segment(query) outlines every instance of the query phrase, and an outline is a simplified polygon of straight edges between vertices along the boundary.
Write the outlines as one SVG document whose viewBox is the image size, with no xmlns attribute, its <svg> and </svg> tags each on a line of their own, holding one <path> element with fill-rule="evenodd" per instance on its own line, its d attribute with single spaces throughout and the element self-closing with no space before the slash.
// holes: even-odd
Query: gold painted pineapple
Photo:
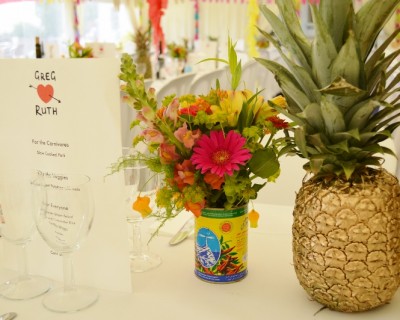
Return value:
<svg viewBox="0 0 400 320">
<path fill-rule="evenodd" d="M 302 286 L 312 298 L 332 309 L 347 312 L 367 310 L 389 302 L 400 285 L 400 189 L 398 179 L 381 167 L 383 154 L 394 154 L 391 150 L 380 145 L 399 126 L 400 110 L 396 91 L 400 75 L 396 76 L 398 49 L 390 54 L 385 53 L 398 34 L 398 29 L 381 43 L 377 43 L 378 35 L 399 4 L 400 0 L 369 0 L 355 13 L 352 0 L 321 0 L 319 5 L 310 5 L 315 29 L 315 37 L 311 41 L 304 34 L 295 11 L 293 0 L 276 0 L 282 20 L 265 6 L 261 6 L 261 10 L 284 48 L 266 32 L 260 31 L 281 53 L 286 66 L 264 59 L 256 59 L 274 74 L 289 104 L 285 114 L 297 124 L 286 138 L 288 146 L 286 150 L 308 160 L 304 166 L 308 179 L 304 181 L 296 197 L 293 227 L 293 257 L 296 274 Z"/>
</svg>

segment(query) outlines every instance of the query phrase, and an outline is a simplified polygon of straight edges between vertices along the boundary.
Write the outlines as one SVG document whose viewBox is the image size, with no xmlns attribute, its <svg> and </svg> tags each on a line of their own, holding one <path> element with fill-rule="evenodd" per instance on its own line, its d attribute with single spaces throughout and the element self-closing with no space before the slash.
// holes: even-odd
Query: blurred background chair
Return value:
<svg viewBox="0 0 400 320">
<path fill-rule="evenodd" d="M 255 60 L 250 60 L 243 64 L 242 68 L 242 72 L 241 81 L 238 87 L 239 90 L 242 90 L 247 89 L 255 93 L 258 86 L 258 79 L 257 72 L 259 67 L 259 63 Z M 267 69 L 264 70 L 267 71 Z"/>
<path fill-rule="evenodd" d="M 227 66 L 222 67 L 224 68 L 217 69 L 198 75 L 192 82 L 190 86 L 189 92 L 195 95 L 207 94 L 211 88 L 216 88 L 216 81 L 218 78 L 221 88 L 230 89 L 230 76 L 229 71 Z"/>
<path fill-rule="evenodd" d="M 190 86 L 192 81 L 196 75 L 196 73 L 186 73 L 188 74 L 183 74 L 171 79 L 167 80 L 156 92 L 158 106 L 161 106 L 161 103 L 164 98 L 169 95 L 176 94 L 176 96 L 180 96 L 186 94 L 192 93 L 190 90 Z"/>
</svg>

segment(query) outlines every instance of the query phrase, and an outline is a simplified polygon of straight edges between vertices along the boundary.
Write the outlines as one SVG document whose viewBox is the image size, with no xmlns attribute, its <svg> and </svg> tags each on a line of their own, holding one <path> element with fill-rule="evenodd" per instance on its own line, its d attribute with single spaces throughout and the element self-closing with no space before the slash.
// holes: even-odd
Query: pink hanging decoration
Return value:
<svg viewBox="0 0 400 320">
<path fill-rule="evenodd" d="M 152 25 L 153 35 L 153 42 L 156 47 L 160 49 L 160 53 L 163 53 L 165 48 L 165 40 L 163 31 L 161 25 L 161 19 L 164 14 L 164 10 L 166 9 L 168 4 L 168 0 L 147 0 L 149 7 L 148 14 Z"/>
</svg>

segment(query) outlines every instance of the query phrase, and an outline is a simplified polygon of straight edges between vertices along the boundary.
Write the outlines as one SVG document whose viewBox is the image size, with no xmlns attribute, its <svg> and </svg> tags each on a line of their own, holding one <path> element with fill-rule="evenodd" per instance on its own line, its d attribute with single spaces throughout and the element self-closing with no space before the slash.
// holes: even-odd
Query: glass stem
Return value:
<svg viewBox="0 0 400 320">
<path fill-rule="evenodd" d="M 75 285 L 74 280 L 73 268 L 71 256 L 71 253 L 64 253 L 63 256 L 63 268 L 64 290 L 67 291 L 74 289 Z"/>
<path fill-rule="evenodd" d="M 141 222 L 143 221 L 138 220 L 133 222 L 132 223 L 132 234 L 133 242 L 132 251 L 134 256 L 139 256 L 143 254 L 144 253 L 142 239 L 141 226 Z"/>
<path fill-rule="evenodd" d="M 20 246 L 19 255 L 19 278 L 22 279 L 27 279 L 29 276 L 28 270 L 27 255 L 27 251 L 26 246 L 25 244 Z"/>
</svg>

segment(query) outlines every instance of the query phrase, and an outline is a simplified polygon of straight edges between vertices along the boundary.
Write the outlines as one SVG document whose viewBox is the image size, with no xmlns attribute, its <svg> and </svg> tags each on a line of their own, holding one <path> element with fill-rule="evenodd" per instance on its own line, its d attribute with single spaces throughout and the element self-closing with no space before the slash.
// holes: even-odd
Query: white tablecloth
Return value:
<svg viewBox="0 0 400 320">
<path fill-rule="evenodd" d="M 41 306 L 41 297 L 26 301 L 11 301 L 0 298 L 0 314 L 13 311 L 18 313 L 18 320 L 56 320 L 60 319 L 87 320 L 135 320 L 169 319 L 180 320 L 201 320 L 205 319 L 232 320 L 240 319 L 253 320 L 263 319 L 270 320 L 303 320 L 307 319 L 332 320 L 336 319 L 343 320 L 351 319 L 370 320 L 400 320 L 400 292 L 397 293 L 390 304 L 367 312 L 351 314 L 346 314 L 325 309 L 316 314 L 322 306 L 310 300 L 297 281 L 292 264 L 291 247 L 291 237 L 292 207 L 286 206 L 255 204 L 261 215 L 259 228 L 249 230 L 249 251 L 248 276 L 240 282 L 229 284 L 210 284 L 198 279 L 194 274 L 194 250 L 193 237 L 174 247 L 168 245 L 168 231 L 174 229 L 171 225 L 151 242 L 150 248 L 162 256 L 163 261 L 161 266 L 145 273 L 135 273 L 132 278 L 133 293 L 129 294 L 115 292 L 101 291 L 99 301 L 88 309 L 73 314 L 59 314 L 48 311 Z M 0 282 L 7 279 L 11 271 L 2 269 L 0 273 Z"/>
</svg>

